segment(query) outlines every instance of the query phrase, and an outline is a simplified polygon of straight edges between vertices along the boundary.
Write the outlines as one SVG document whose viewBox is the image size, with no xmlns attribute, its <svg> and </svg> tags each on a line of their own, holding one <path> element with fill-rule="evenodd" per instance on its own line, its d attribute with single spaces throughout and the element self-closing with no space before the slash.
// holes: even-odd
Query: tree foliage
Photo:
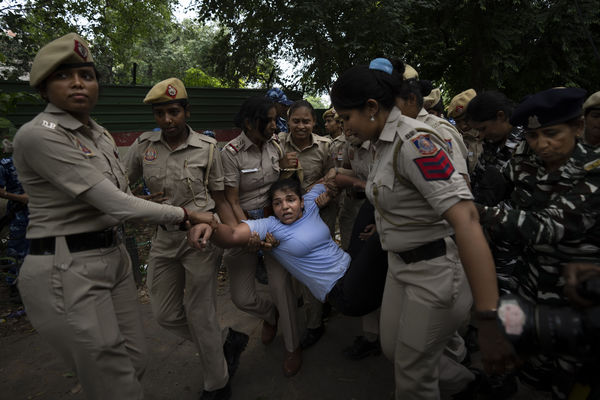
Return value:
<svg viewBox="0 0 600 400">
<path fill-rule="evenodd" d="M 353 65 L 382 55 L 401 58 L 419 70 L 421 77 L 432 80 L 453 94 L 473 86 L 477 90 L 494 88 L 502 90 L 515 99 L 532 92 L 554 86 L 575 85 L 598 91 L 600 83 L 600 57 L 592 45 L 600 35 L 600 9 L 596 0 L 368 0 L 330 0 L 326 2 L 311 0 L 199 0 L 196 4 L 202 21 L 215 21 L 227 30 L 216 46 L 224 57 L 215 60 L 228 76 L 243 74 L 261 60 L 274 55 L 285 58 L 303 69 L 295 80 L 281 82 L 285 87 L 313 92 L 328 89 L 336 75 Z"/>
</svg>

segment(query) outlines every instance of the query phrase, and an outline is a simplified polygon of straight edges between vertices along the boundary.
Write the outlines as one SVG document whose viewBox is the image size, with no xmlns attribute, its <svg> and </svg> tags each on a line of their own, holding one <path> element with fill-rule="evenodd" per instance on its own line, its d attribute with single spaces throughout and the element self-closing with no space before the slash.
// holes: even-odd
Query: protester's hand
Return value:
<svg viewBox="0 0 600 400">
<path fill-rule="evenodd" d="M 284 155 L 284 156 L 280 161 L 280 168 L 287 169 L 299 168 L 298 167 L 298 153 L 296 152 L 289 152 Z"/>
<path fill-rule="evenodd" d="M 261 240 L 259 234 L 256 232 L 251 232 L 247 245 L 247 250 L 250 252 L 255 252 L 261 249 Z"/>
<path fill-rule="evenodd" d="M 330 194 L 327 192 L 323 192 L 325 193 L 321 193 L 315 200 L 315 202 L 319 208 L 323 208 L 324 207 L 330 202 L 331 198 Z"/>
<path fill-rule="evenodd" d="M 366 187 L 366 181 L 361 181 L 363 180 L 356 182 L 354 182 L 352 188 L 357 192 L 363 192 L 364 194 Z"/>
<path fill-rule="evenodd" d="M 279 246 L 280 242 L 279 240 L 275 239 L 271 232 L 267 232 L 266 235 L 265 239 L 261 244 L 263 249 L 266 250 L 270 250 Z"/>
<path fill-rule="evenodd" d="M 487 319 L 485 320 L 477 320 L 476 325 L 478 329 L 478 340 L 480 348 L 484 370 L 491 375 L 499 375 L 514 370 L 521 362 L 516 353 L 511 343 L 506 338 L 501 330 L 497 320 L 493 319 Z"/>
<path fill-rule="evenodd" d="M 600 276 L 600 266 L 589 263 L 569 263 L 563 271 L 566 282 L 564 289 L 565 294 L 570 301 L 576 305 L 586 307 L 595 305 L 592 301 L 585 299 L 578 294 L 577 289 L 579 284 L 593 276 Z"/>
<path fill-rule="evenodd" d="M 189 245 L 194 248 L 201 250 L 205 248 L 211 236 L 213 231 L 212 227 L 208 224 L 201 223 L 193 226 L 187 233 L 187 240 Z"/>
<path fill-rule="evenodd" d="M 366 226 L 365 227 L 363 231 L 364 232 L 359 233 L 359 239 L 363 241 L 365 241 L 371 237 L 377 231 L 376 229 L 376 225 L 374 224 L 370 224 Z"/>
</svg>

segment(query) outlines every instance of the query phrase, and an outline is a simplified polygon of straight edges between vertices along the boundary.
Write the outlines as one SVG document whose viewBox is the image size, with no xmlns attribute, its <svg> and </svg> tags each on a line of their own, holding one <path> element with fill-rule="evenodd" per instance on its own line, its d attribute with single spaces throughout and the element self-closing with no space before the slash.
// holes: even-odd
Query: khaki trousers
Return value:
<svg viewBox="0 0 600 400">
<path fill-rule="evenodd" d="M 28 255 L 25 259 L 18 280 L 19 289 L 29 318 L 35 328 L 60 354 L 66 362 L 76 373 L 87 399 L 96 400 L 131 400 L 144 398 L 140 380 L 146 365 L 146 345 L 137 300 L 137 293 L 133 279 L 130 260 L 124 245 L 73 253 L 69 252 L 64 236 L 56 238 L 56 255 Z"/>
<path fill-rule="evenodd" d="M 272 300 L 259 296 L 256 291 L 255 273 L 258 262 L 257 252 L 249 252 L 243 248 L 232 248 L 225 251 L 223 260 L 228 270 L 232 300 L 239 309 L 271 324 L 275 323 L 277 310 L 279 314 L 278 327 L 282 333 L 286 350 L 291 352 L 297 349 L 299 345 L 299 338 L 297 316 L 296 312 L 297 306 L 297 301 L 293 291 L 291 275 L 266 251 L 264 257 Z"/>
<path fill-rule="evenodd" d="M 396 399 L 437 399 L 446 394 L 439 390 L 449 391 L 451 395 L 461 390 L 475 377 L 468 369 L 445 355 L 444 350 L 459 328 L 469 316 L 472 300 L 471 292 L 458 255 L 458 251 L 452 238 L 445 238 L 447 255 L 407 265 L 396 253 L 388 252 L 388 260 L 389 264 L 381 311 L 380 334 L 383 353 L 394 362 L 395 371 Z M 441 365 L 445 370 L 440 374 Z"/>
<path fill-rule="evenodd" d="M 154 315 L 160 325 L 180 337 L 194 342 L 199 354 L 204 378 L 204 389 L 211 391 L 224 387 L 229 378 L 227 367 L 223 352 L 223 333 L 219 325 L 216 309 L 217 263 L 222 250 L 209 242 L 206 249 L 201 251 L 189 247 L 186 240 L 186 232 L 176 231 L 168 232 L 159 227 L 153 239 L 150 253 L 148 275 L 147 281 Z"/>
</svg>

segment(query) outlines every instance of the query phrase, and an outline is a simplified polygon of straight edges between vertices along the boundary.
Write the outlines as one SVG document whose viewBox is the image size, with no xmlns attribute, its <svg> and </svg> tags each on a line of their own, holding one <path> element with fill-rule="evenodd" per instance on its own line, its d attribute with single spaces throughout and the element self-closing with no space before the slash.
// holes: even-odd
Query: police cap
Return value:
<svg viewBox="0 0 600 400">
<path fill-rule="evenodd" d="M 534 129 L 554 125 L 568 121 L 581 115 L 582 111 L 582 104 L 586 94 L 585 90 L 578 88 L 552 88 L 529 96 L 516 107 L 510 119 L 511 126 L 521 126 L 527 129 Z"/>
<path fill-rule="evenodd" d="M 423 100 L 424 100 L 423 107 L 427 110 L 433 107 L 438 104 L 441 98 L 441 92 L 439 88 L 434 88 L 430 93 L 429 95 L 425 96 Z"/>
<path fill-rule="evenodd" d="M 411 66 L 407 64 L 405 64 L 405 69 L 403 75 L 403 79 L 407 80 L 408 79 L 419 79 L 419 76 L 417 71 Z"/>
<path fill-rule="evenodd" d="M 93 66 L 93 59 L 87 42 L 76 33 L 69 33 L 47 44 L 39 50 L 34 59 L 30 73 L 30 87 L 37 87 L 51 74 L 62 66 L 68 67 L 89 66 Z"/>
<path fill-rule="evenodd" d="M 159 105 L 177 102 L 188 99 L 187 92 L 182 81 L 176 78 L 169 78 L 162 81 L 153 86 L 147 94 L 143 101 L 146 104 Z"/>
<path fill-rule="evenodd" d="M 469 103 L 477 94 L 474 89 L 469 89 L 462 92 L 455 96 L 451 101 L 448 107 L 448 117 L 455 119 L 460 118 L 466 110 Z"/>
<path fill-rule="evenodd" d="M 600 91 L 599 91 L 593 94 L 584 102 L 583 107 L 584 112 L 590 111 L 594 109 L 600 109 Z"/>
</svg>

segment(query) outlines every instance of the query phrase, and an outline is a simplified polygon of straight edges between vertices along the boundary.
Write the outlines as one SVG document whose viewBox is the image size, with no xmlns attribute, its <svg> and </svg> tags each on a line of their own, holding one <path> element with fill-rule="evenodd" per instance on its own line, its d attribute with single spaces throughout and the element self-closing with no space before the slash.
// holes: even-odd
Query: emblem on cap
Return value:
<svg viewBox="0 0 600 400">
<path fill-rule="evenodd" d="M 535 115 L 528 117 L 528 123 L 527 127 L 531 129 L 536 129 L 540 127 L 541 127 L 541 125 L 536 115 Z"/>
<path fill-rule="evenodd" d="M 174 99 L 175 98 L 177 94 L 177 90 L 174 86 L 170 85 L 168 85 L 166 90 L 166 94 L 170 97 Z"/>
<path fill-rule="evenodd" d="M 462 111 L 464 107 L 461 105 L 459 105 L 455 107 L 455 112 L 458 112 Z"/>
<path fill-rule="evenodd" d="M 88 51 L 87 49 L 82 43 L 75 39 L 74 42 L 74 50 L 82 59 L 86 60 L 88 55 Z"/>
</svg>

